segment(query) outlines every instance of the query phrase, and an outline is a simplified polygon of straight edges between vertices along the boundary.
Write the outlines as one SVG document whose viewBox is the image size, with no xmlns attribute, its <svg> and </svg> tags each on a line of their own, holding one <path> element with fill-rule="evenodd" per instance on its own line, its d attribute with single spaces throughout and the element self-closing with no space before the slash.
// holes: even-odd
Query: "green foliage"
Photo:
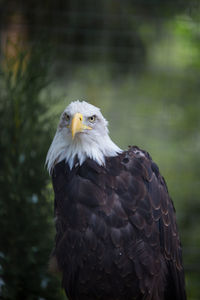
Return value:
<svg viewBox="0 0 200 300">
<path fill-rule="evenodd" d="M 0 182 L 0 268 L 1 275 L 0 284 L 0 299 L 62 299 L 56 280 L 48 274 L 48 261 L 54 237 L 53 212 L 53 200 L 47 188 L 48 175 L 44 168 L 45 157 L 50 141 L 48 131 L 50 124 L 46 116 L 47 106 L 40 98 L 41 91 L 47 85 L 48 73 L 48 56 L 43 55 L 36 47 L 28 52 L 21 52 L 13 58 L 9 58 L 4 65 L 0 80 L 1 89 L 0 106 L 0 117 L 1 139 L 0 149 L 1 157 Z"/>
</svg>

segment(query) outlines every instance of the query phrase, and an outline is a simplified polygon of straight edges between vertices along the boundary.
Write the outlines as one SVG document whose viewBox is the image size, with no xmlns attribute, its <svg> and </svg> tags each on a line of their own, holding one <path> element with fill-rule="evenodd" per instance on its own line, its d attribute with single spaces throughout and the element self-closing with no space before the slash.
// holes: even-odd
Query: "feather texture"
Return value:
<svg viewBox="0 0 200 300">
<path fill-rule="evenodd" d="M 117 156 L 105 158 L 105 165 L 100 166 L 95 160 L 88 158 L 81 165 L 71 168 L 64 159 L 55 165 L 52 176 L 55 195 L 56 235 L 55 247 L 53 254 L 63 275 L 63 286 L 69 299 L 96 300 L 94 299 L 111 300 L 133 299 L 154 300 L 186 300 L 181 249 L 173 204 L 169 196 L 165 182 L 157 166 L 152 160 L 148 153 L 136 147 L 132 147 Z"/>
</svg>

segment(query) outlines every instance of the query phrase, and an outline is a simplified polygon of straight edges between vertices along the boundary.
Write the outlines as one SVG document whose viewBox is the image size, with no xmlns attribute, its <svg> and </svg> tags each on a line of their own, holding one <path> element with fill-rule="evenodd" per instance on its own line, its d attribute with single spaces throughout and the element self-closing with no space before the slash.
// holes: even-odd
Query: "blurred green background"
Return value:
<svg viewBox="0 0 200 300">
<path fill-rule="evenodd" d="M 200 300 L 199 282 L 200 278 L 200 224 L 199 220 L 200 206 L 200 72 L 200 1 L 164 1 L 158 0 L 126 1 L 112 0 L 60 1 L 46 0 L 8 1 L 0 0 L 0 126 L 1 130 L 0 157 L 0 299 L 23 299 L 66 299 L 62 290 L 59 276 L 51 276 L 48 272 L 48 261 L 54 241 L 53 204 L 53 193 L 49 176 L 44 166 L 46 153 L 54 135 L 60 114 L 70 102 L 77 99 L 86 100 L 100 107 L 102 112 L 109 122 L 110 135 L 117 144 L 124 149 L 129 145 L 137 145 L 150 153 L 166 180 L 177 211 L 177 219 L 182 242 L 188 300 Z"/>
</svg>

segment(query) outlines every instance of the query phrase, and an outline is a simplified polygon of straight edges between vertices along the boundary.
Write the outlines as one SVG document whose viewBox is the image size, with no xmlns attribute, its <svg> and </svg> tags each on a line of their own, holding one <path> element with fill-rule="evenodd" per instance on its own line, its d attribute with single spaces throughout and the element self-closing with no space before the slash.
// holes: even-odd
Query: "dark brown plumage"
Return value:
<svg viewBox="0 0 200 300">
<path fill-rule="evenodd" d="M 157 166 L 152 160 L 148 153 L 136 147 L 132 147 L 117 156 L 107 158 L 105 167 L 99 165 L 94 161 L 88 158 L 81 166 L 77 166 L 70 170 L 68 164 L 63 161 L 55 165 L 52 176 L 55 195 L 56 237 L 55 247 L 53 254 L 57 261 L 59 270 L 63 273 L 63 286 L 69 299 L 92 300 L 98 299 L 107 300 L 139 299 L 148 300 L 186 300 L 181 248 L 176 222 L 175 211 L 164 180 L 160 174 Z"/>
</svg>

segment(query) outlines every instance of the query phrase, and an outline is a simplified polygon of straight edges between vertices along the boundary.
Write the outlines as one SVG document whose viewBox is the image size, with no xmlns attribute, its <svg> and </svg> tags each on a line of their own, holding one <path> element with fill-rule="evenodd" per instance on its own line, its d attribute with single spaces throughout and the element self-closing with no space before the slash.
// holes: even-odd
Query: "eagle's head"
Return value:
<svg viewBox="0 0 200 300">
<path fill-rule="evenodd" d="M 117 145 L 113 143 L 109 136 L 108 126 L 107 128 L 108 123 L 101 113 L 100 109 L 84 101 L 77 100 L 71 103 L 64 111 L 61 115 L 59 124 L 54 138 L 47 155 L 46 161 L 49 172 L 51 172 L 55 164 L 63 160 L 64 160 L 68 163 L 71 170 L 76 162 L 80 165 L 88 158 L 95 160 L 100 165 L 105 165 L 105 157 L 115 156 L 122 151 Z"/>
</svg>

